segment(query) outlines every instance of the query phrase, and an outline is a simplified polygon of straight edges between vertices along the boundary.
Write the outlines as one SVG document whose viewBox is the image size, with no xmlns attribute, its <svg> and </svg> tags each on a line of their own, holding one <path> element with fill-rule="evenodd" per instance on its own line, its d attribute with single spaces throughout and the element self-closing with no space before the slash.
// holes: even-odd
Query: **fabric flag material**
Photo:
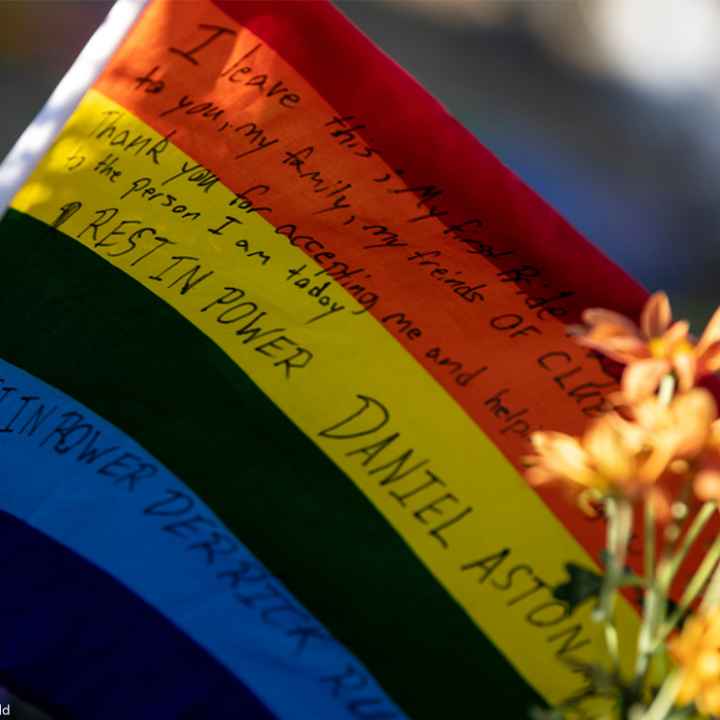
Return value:
<svg viewBox="0 0 720 720">
<path fill-rule="evenodd" d="M 584 687 L 569 659 L 590 660 L 603 644 L 587 603 L 575 609 L 552 595 L 570 563 L 596 570 L 604 541 L 602 524 L 585 519 L 552 490 L 529 488 L 520 474 L 530 432 L 544 427 L 576 432 L 606 410 L 618 376 L 600 357 L 573 345 L 564 328 L 587 306 L 606 306 L 633 315 L 647 294 L 560 218 L 327 2 L 152 2 L 146 7 L 16 196 L 0 225 L 0 252 L 4 270 L 0 421 L 0 529 L 7 587 L 3 614 L 14 633 L 0 648 L 0 681 L 62 715 L 93 718 L 134 717 L 389 718 L 523 717 L 530 705 L 557 702 Z M 620 630 L 632 635 L 639 621 L 630 600 L 619 601 Z"/>
</svg>

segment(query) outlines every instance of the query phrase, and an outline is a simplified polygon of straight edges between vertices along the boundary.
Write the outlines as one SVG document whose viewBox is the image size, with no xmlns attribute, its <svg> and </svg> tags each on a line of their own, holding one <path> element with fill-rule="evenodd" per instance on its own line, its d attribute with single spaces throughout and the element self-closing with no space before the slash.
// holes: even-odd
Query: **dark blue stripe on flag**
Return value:
<svg viewBox="0 0 720 720">
<path fill-rule="evenodd" d="M 60 544 L 12 516 L 0 511 L 0 628 L 0 680 L 20 695 L 60 718 L 113 720 L 242 718 L 246 720 L 270 720 L 274 717 L 255 695 L 206 652 L 122 584 Z"/>
</svg>

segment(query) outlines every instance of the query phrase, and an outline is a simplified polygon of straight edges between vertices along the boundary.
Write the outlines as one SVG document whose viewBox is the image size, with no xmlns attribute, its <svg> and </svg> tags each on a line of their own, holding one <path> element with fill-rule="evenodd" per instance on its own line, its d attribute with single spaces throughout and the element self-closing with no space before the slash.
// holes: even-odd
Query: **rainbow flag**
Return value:
<svg viewBox="0 0 720 720">
<path fill-rule="evenodd" d="M 596 571 L 604 541 L 602 523 L 589 521 L 552 491 L 527 487 L 520 465 L 532 430 L 577 431 L 607 408 L 617 377 L 601 358 L 572 344 L 564 329 L 587 306 L 607 306 L 633 315 L 647 293 L 578 234 L 327 2 L 150 1 L 146 6 L 124 2 L 120 45 L 94 43 L 109 59 L 91 85 L 78 69 L 71 73 L 76 100 L 57 134 L 48 133 L 61 110 L 52 104 L 4 168 L 16 185 L 0 229 L 3 277 L 0 379 L 0 529 L 2 565 L 0 683 L 59 717 L 359 719 L 525 717 L 530 706 L 555 703 L 582 690 L 584 679 L 568 661 L 593 659 L 603 644 L 587 603 L 574 607 L 553 595 L 569 564 Z M 44 134 L 53 135 L 31 174 L 22 175 L 23 151 Z M 624 632 L 638 625 L 636 609 L 624 598 L 617 609 Z"/>
</svg>

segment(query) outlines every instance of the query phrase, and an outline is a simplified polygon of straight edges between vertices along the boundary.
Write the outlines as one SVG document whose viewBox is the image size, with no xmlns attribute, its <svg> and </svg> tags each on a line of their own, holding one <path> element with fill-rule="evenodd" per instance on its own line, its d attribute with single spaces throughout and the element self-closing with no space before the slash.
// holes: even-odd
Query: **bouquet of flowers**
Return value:
<svg viewBox="0 0 720 720">
<path fill-rule="evenodd" d="M 535 453 L 526 459 L 530 484 L 561 483 L 582 512 L 605 515 L 607 533 L 604 569 L 593 617 L 602 624 L 607 656 L 578 669 L 589 679 L 586 693 L 539 717 L 554 718 L 578 717 L 580 699 L 605 699 L 604 717 L 626 720 L 657 720 L 720 716 L 720 531 L 707 543 L 707 536 L 720 504 L 720 421 L 713 394 L 698 384 L 720 368 L 720 308 L 715 313 L 699 341 L 693 339 L 686 321 L 673 321 L 670 304 L 665 293 L 655 293 L 644 306 L 639 326 L 619 313 L 593 308 L 583 314 L 584 325 L 569 329 L 579 343 L 624 365 L 620 392 L 611 397 L 615 409 L 592 423 L 580 437 L 554 432 L 538 432 L 531 437 Z M 614 608 L 619 593 L 633 593 L 643 617 L 634 647 L 634 669 L 620 668 L 619 645 L 629 640 L 618 636 Z M 642 571 L 629 569 L 626 562 L 634 524 L 643 540 Z M 687 572 L 689 554 L 696 555 L 699 547 L 702 558 Z M 685 578 L 678 587 L 678 572 L 684 567 Z"/>
</svg>

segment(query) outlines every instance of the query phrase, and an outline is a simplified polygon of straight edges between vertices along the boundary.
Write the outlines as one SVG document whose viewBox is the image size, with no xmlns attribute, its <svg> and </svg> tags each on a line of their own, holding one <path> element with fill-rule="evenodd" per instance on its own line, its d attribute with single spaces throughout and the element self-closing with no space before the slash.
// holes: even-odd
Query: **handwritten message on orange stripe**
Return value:
<svg viewBox="0 0 720 720">
<path fill-rule="evenodd" d="M 572 287 L 550 288 L 541 296 L 528 288 L 528 281 L 542 272 L 512 248 L 486 245 L 474 231 L 472 208 L 463 222 L 447 228 L 436 206 L 432 185 L 410 188 L 402 182 L 401 169 L 388 167 L 370 141 L 373 121 L 339 116 L 296 71 L 253 35 L 211 5 L 195 4 L 185 7 L 181 17 L 161 3 L 153 4 L 95 86 L 137 115 L 198 161 L 168 185 L 181 197 L 181 185 L 216 175 L 238 194 L 238 204 L 228 210 L 227 223 L 241 229 L 244 213 L 259 212 L 277 228 L 278 241 L 296 244 L 325 269 L 319 277 L 296 277 L 318 294 L 327 276 L 336 279 L 393 334 L 474 419 L 516 466 L 527 451 L 528 434 L 538 428 L 578 429 L 606 408 L 605 394 L 615 386 L 599 359 L 590 357 L 565 337 L 563 318 Z M 583 520 L 551 491 L 543 491 L 544 500 L 596 558 L 603 546 L 602 529 Z M 507 269 L 499 270 L 495 263 L 506 253 Z M 331 313 L 317 322 L 333 322 Z"/>
</svg>

